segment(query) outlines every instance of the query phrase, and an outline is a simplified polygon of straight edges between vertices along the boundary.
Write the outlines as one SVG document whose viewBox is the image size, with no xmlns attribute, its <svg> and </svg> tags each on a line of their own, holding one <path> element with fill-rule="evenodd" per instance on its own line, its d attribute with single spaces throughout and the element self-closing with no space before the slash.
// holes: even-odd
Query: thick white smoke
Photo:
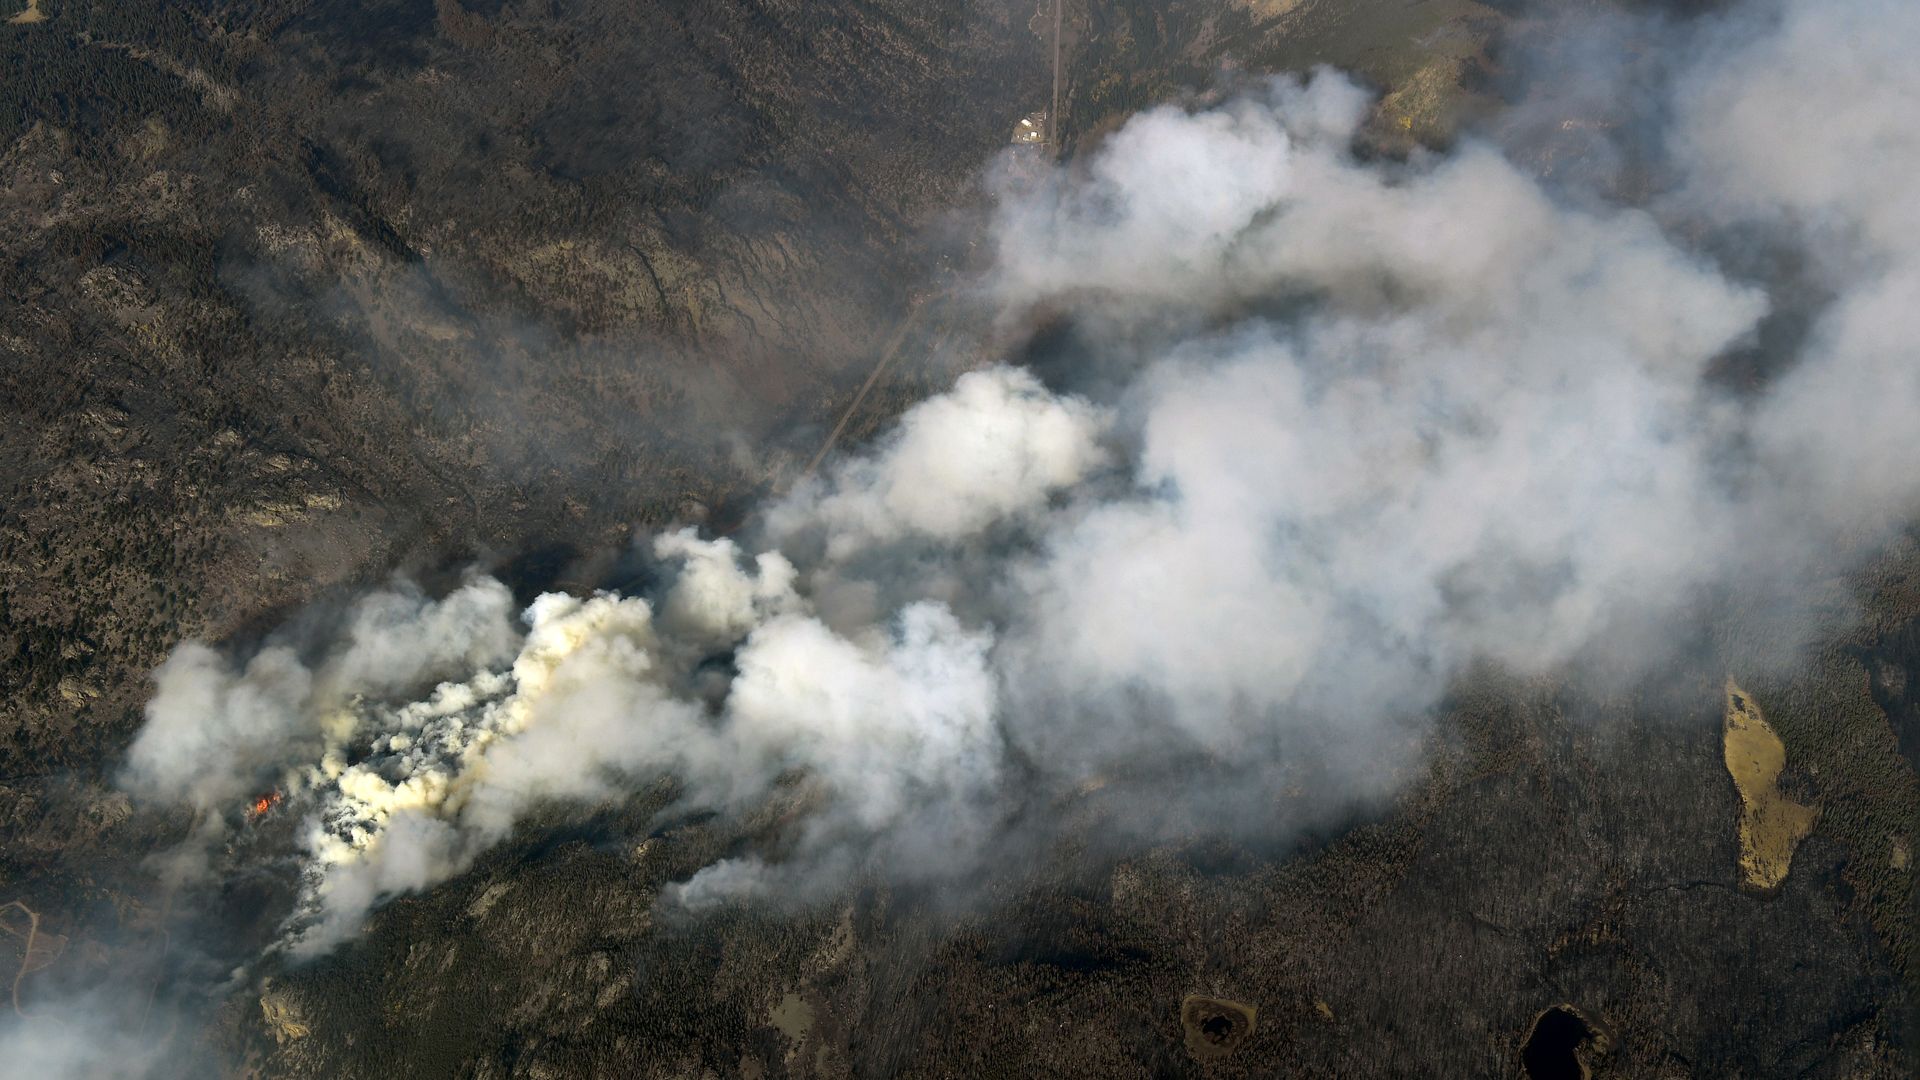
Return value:
<svg viewBox="0 0 1920 1080">
<path fill-rule="evenodd" d="M 1841 4 L 1779 3 L 1767 5 L 1763 32 L 1746 21 L 1730 25 L 1681 88 L 1685 107 L 1670 139 L 1693 184 L 1687 193 L 1695 209 L 1718 220 L 1789 231 L 1820 281 L 1838 297 L 1814 327 L 1798 363 L 1771 393 L 1751 426 L 1770 466 L 1788 476 L 1797 513 L 1874 530 L 1909 513 L 1920 468 L 1920 440 L 1914 437 L 1920 394 L 1920 195 L 1913 178 L 1920 167 L 1920 130 L 1912 120 L 1920 106 L 1920 76 L 1907 45 L 1920 38 L 1920 7 L 1902 0 L 1852 0 Z"/>
<path fill-rule="evenodd" d="M 362 597 L 354 606 L 337 645 L 312 670 L 290 647 L 265 647 L 238 669 L 202 644 L 184 643 L 155 674 L 156 692 L 147 707 L 147 722 L 130 749 L 124 782 L 130 790 L 164 799 L 185 801 L 202 810 L 223 808 L 269 781 L 274 767 L 286 763 L 290 746 L 344 741 L 351 733 L 343 707 L 356 696 L 417 690 L 449 675 L 495 664 L 513 655 L 512 594 L 499 582 L 480 578 L 437 602 L 406 583 Z"/>
<path fill-rule="evenodd" d="M 990 289 L 1012 320 L 1028 307 L 1067 313 L 1110 351 L 1088 397 L 1049 389 L 1030 373 L 1003 367 L 976 372 L 903 416 L 892 434 L 766 510 L 750 542 L 675 532 L 650 541 L 669 574 L 657 594 L 540 597 L 513 626 L 502 586 L 481 579 L 437 604 L 403 590 L 369 599 L 329 654 L 267 647 L 238 667 L 195 644 L 168 661 L 127 772 L 131 787 L 214 811 L 264 782 L 280 783 L 309 818 L 306 896 L 288 931 L 302 950 L 329 947 L 381 899 L 455 874 L 543 799 L 597 800 L 663 773 L 678 778 L 684 806 L 738 810 L 797 775 L 816 792 L 801 838 L 784 863 L 725 860 L 670 893 L 684 905 L 807 885 L 829 868 L 939 875 L 975 865 L 1005 821 L 1014 783 L 1046 796 L 1180 756 L 1311 762 L 1336 799 L 1378 791 L 1398 733 L 1472 663 L 1543 673 L 1597 652 L 1632 658 L 1661 649 L 1647 631 L 1743 575 L 1789 573 L 1842 541 L 1870 541 L 1920 508 L 1920 368 L 1911 358 L 1920 301 L 1920 212 L 1907 181 L 1920 167 L 1920 72 L 1896 47 L 1920 38 L 1920 7 L 1878 0 L 1786 4 L 1728 25 L 1671 95 L 1676 191 L 1659 210 L 1567 204 L 1484 144 L 1398 164 L 1361 161 L 1349 150 L 1369 99 L 1336 73 L 1283 81 L 1200 112 L 1165 107 L 1139 115 L 1074 168 L 1004 197 Z M 1764 285 L 1731 280 L 1688 239 L 1702 230 L 1755 226 L 1795 238 L 1836 298 L 1784 372 L 1760 390 L 1730 395 L 1708 376 L 1717 358 L 1750 343 L 1770 304 Z"/>
<path fill-rule="evenodd" d="M 1096 243 L 1134 258 L 1099 262 L 1083 311 L 1126 321 L 1132 341 L 1172 324 L 1125 395 L 1136 441 L 1132 491 L 1064 512 L 1048 524 L 1039 555 L 1013 561 L 1027 603 L 1006 652 L 1047 716 L 1080 715 L 1081 724 L 1050 723 L 1031 733 L 1065 754 L 1148 695 L 1143 721 L 1224 750 L 1304 715 L 1334 716 L 1365 746 L 1377 720 L 1431 699 L 1449 674 L 1479 656 L 1538 671 L 1571 657 L 1619 619 L 1652 616 L 1725 567 L 1745 511 L 1715 479 L 1715 460 L 1744 420 L 1701 381 L 1710 361 L 1753 331 L 1766 300 L 1680 248 L 1642 210 L 1586 211 L 1559 205 L 1493 149 L 1477 146 L 1400 171 L 1360 163 L 1348 154 L 1358 90 L 1328 74 L 1303 87 L 1286 81 L 1226 108 L 1231 122 L 1167 109 L 1147 114 L 1114 139 L 1085 182 L 1068 177 L 1009 217 L 1000 252 L 1023 296 L 1053 303 L 1088 284 L 1058 252 Z M 1170 246 L 1168 220 L 1183 205 L 1160 188 L 1173 183 L 1246 201 L 1202 200 L 1192 232 Z M 1233 175 L 1253 159 L 1267 171 L 1258 185 Z M 1262 312 L 1271 298 L 1301 298 L 1294 311 Z M 1152 163 L 1177 161 L 1156 186 Z"/>
<path fill-rule="evenodd" d="M 1105 461 L 1099 439 L 1108 419 L 1084 400 L 1052 396 L 1030 372 L 1001 367 L 962 375 L 952 390 L 912 408 L 873 453 L 838 464 L 825 482 L 813 481 L 768 511 L 768 533 L 775 542 L 790 542 L 806 532 L 825 536 L 827 558 L 839 559 L 871 546 L 907 538 L 955 542 L 1001 521 L 1042 508 L 1050 495 L 1080 482 Z"/>
</svg>

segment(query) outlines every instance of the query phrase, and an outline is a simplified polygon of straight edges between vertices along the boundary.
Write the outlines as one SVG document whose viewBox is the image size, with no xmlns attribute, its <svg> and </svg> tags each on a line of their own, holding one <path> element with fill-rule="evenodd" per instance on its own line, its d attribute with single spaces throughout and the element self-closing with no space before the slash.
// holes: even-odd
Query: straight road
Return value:
<svg viewBox="0 0 1920 1080">
<path fill-rule="evenodd" d="M 898 326 L 892 339 L 881 352 L 874 367 L 825 439 L 818 451 L 793 483 L 783 486 L 787 490 L 814 475 L 837 444 L 849 422 L 861 407 L 869 393 L 895 358 L 923 310 L 926 298 L 913 300 L 910 310 Z M 1052 0 L 1053 20 L 1051 106 L 1047 114 L 1046 132 L 1050 152 L 1057 157 L 1061 150 L 1059 139 L 1063 84 L 1063 44 L 1064 0 Z"/>
<path fill-rule="evenodd" d="M 1058 135 L 1061 128 L 1062 82 L 1062 40 L 1064 0 L 1053 0 L 1052 100 L 1047 122 L 1047 131 L 1050 150 L 1057 157 L 1061 150 Z"/>
</svg>

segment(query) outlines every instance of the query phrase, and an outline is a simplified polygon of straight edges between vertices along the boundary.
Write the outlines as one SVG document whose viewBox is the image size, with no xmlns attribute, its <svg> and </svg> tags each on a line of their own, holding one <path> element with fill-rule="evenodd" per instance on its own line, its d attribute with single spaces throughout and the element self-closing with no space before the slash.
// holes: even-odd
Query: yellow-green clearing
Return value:
<svg viewBox="0 0 1920 1080">
<path fill-rule="evenodd" d="M 1724 728 L 1724 758 L 1744 806 L 1739 825 L 1740 863 L 1744 884 L 1759 891 L 1772 891 L 1785 880 L 1798 843 L 1810 832 L 1818 811 L 1790 800 L 1776 786 L 1786 761 L 1785 744 L 1768 724 L 1751 697 L 1729 677 L 1726 686 L 1727 695 Z"/>
</svg>

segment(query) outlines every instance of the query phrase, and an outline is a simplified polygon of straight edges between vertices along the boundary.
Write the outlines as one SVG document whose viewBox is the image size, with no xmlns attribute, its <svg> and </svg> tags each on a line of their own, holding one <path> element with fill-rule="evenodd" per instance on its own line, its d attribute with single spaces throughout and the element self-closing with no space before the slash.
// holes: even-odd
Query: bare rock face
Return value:
<svg viewBox="0 0 1920 1080">
<path fill-rule="evenodd" d="M 289 1042 L 306 1038 L 312 1034 L 312 1028 L 303 1020 L 304 1015 L 296 1001 L 285 994 L 273 992 L 270 982 L 259 997 L 262 1022 L 277 1044 L 284 1045 Z"/>
</svg>

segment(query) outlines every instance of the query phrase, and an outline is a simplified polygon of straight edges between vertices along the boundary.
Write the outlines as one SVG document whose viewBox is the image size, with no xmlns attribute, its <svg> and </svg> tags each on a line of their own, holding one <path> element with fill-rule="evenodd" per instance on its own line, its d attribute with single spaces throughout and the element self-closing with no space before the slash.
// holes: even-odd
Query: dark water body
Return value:
<svg viewBox="0 0 1920 1080">
<path fill-rule="evenodd" d="M 1568 1010 L 1556 1007 L 1547 1011 L 1536 1022 L 1523 1050 L 1522 1059 L 1528 1080 L 1585 1080 L 1586 1072 L 1575 1056 L 1576 1049 L 1593 1036 L 1593 1030 L 1583 1018 Z"/>
</svg>

